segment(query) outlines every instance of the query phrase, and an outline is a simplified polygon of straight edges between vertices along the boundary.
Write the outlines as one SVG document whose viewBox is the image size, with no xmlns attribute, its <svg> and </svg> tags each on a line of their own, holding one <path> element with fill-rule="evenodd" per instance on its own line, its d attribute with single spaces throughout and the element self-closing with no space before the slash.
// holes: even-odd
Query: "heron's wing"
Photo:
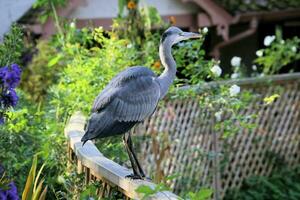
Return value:
<svg viewBox="0 0 300 200">
<path fill-rule="evenodd" d="M 156 81 L 153 72 L 146 68 L 140 67 L 127 71 L 125 74 L 124 71 L 114 78 L 98 97 L 96 99 L 93 108 L 93 112 L 99 112 L 103 109 L 113 114 L 114 119 L 121 121 L 127 122 L 132 121 L 141 121 L 152 114 L 156 107 L 160 97 L 160 86 Z"/>
</svg>

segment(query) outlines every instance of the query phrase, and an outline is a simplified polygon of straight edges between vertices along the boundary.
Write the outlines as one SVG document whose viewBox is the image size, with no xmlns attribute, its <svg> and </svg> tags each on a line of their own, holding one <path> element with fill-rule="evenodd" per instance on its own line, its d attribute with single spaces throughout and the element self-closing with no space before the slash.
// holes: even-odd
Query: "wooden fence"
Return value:
<svg viewBox="0 0 300 200">
<path fill-rule="evenodd" d="M 156 185 L 148 181 L 140 180 L 133 180 L 124 177 L 132 173 L 132 171 L 110 160 L 103 156 L 91 141 L 89 141 L 82 147 L 81 137 L 83 136 L 84 132 L 85 117 L 79 113 L 75 113 L 71 118 L 68 124 L 65 129 L 65 136 L 67 137 L 68 145 L 68 155 L 71 162 L 77 163 L 77 169 L 78 173 L 85 173 L 85 183 L 88 184 L 92 180 L 97 180 L 102 183 L 102 187 L 99 187 L 97 191 L 97 195 L 102 198 L 102 196 L 112 200 L 113 193 L 118 193 L 118 197 L 122 199 L 141 199 L 143 194 L 140 194 L 135 191 L 139 186 L 144 185 L 154 188 Z M 180 198 L 174 194 L 168 191 L 163 191 L 155 194 L 146 199 L 161 200 L 167 199 L 170 200 L 176 200 Z"/>
<path fill-rule="evenodd" d="M 292 167 L 300 163 L 300 92 L 299 88 L 300 78 L 300 73 L 280 75 L 258 78 L 252 78 L 235 81 L 212 83 L 207 86 L 212 87 L 219 84 L 236 84 L 242 87 L 242 90 L 249 90 L 258 95 L 247 108 L 240 111 L 242 115 L 257 114 L 256 118 L 248 122 L 253 123 L 257 126 L 251 130 L 242 129 L 233 138 L 228 141 L 229 151 L 226 157 L 227 162 L 221 163 L 224 156 L 224 143 L 220 138 L 220 134 L 214 133 L 214 116 L 206 110 L 201 109 L 197 100 L 190 99 L 180 100 L 166 100 L 153 116 L 136 129 L 136 134 L 150 136 L 144 139 L 140 148 L 142 152 L 138 155 L 143 161 L 143 166 L 147 166 L 147 174 L 156 173 L 161 177 L 178 173 L 178 177 L 171 181 L 171 185 L 176 193 L 186 190 L 197 189 L 205 186 L 214 188 L 215 198 L 221 199 L 228 188 L 240 187 L 243 180 L 251 175 L 269 175 L 277 158 L 283 159 L 287 166 Z M 281 95 L 275 102 L 269 105 L 264 105 L 263 98 L 275 94 Z"/>
<path fill-rule="evenodd" d="M 227 162 L 223 163 L 225 144 L 220 138 L 220 133 L 216 133 L 213 128 L 214 124 L 213 114 L 201 108 L 196 100 L 192 99 L 181 100 L 177 99 L 167 100 L 157 110 L 153 116 L 135 129 L 136 134 L 144 138 L 139 147 L 140 151 L 139 156 L 142 161 L 142 166 L 146 168 L 147 174 L 156 174 L 159 180 L 168 175 L 179 175 L 168 182 L 176 193 L 187 190 L 196 190 L 202 187 L 213 187 L 215 199 L 221 199 L 228 189 L 241 186 L 243 180 L 251 175 L 270 175 L 277 158 L 282 159 L 288 167 L 292 167 L 300 163 L 300 84 L 300 72 L 295 74 L 256 78 L 214 83 L 210 83 L 207 87 L 213 87 L 219 84 L 236 84 L 242 87 L 242 90 L 249 90 L 259 96 L 245 109 L 240 111 L 241 115 L 256 114 L 257 117 L 248 122 L 256 124 L 255 128 L 251 130 L 242 129 L 232 138 L 228 142 L 229 150 L 226 156 Z M 99 194 L 103 196 L 109 196 L 113 187 L 127 198 L 137 199 L 142 197 L 134 191 L 140 185 L 156 186 L 152 183 L 145 181 L 130 180 L 125 178 L 131 171 L 105 158 L 97 149 L 92 142 L 88 142 L 83 148 L 80 139 L 83 133 L 84 117 L 76 114 L 71 119 L 65 133 L 69 142 L 69 157 L 78 164 L 78 171 L 85 173 L 86 183 L 93 179 L 102 180 L 103 186 Z M 175 199 L 180 198 L 169 192 L 161 192 L 152 197 L 156 199 Z M 276 93 L 281 96 L 271 105 L 265 105 L 261 99 Z"/>
</svg>

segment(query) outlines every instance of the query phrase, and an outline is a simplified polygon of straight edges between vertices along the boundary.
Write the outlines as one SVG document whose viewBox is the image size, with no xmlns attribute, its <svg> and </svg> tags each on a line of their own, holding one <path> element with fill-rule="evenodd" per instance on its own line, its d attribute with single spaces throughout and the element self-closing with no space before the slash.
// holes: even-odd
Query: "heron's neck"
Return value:
<svg viewBox="0 0 300 200">
<path fill-rule="evenodd" d="M 162 43 L 164 44 L 160 44 L 159 51 L 159 53 L 162 64 L 165 68 L 163 72 L 157 79 L 160 85 L 161 89 L 161 98 L 162 98 L 166 95 L 168 90 L 170 86 L 173 82 L 176 76 L 176 63 L 171 53 L 171 49 L 172 45 L 171 43 Z"/>
</svg>

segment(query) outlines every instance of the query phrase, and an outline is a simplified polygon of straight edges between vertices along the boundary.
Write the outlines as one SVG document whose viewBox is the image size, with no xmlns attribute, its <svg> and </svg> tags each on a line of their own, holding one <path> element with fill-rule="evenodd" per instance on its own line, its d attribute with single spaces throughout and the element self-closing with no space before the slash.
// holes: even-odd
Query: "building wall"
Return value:
<svg viewBox="0 0 300 200">
<path fill-rule="evenodd" d="M 34 2 L 36 0 L 0 0 L 0 20 L 1 18 L 0 27 L 0 41 L 2 41 L 3 37 L 4 34 L 9 31 L 11 24 L 17 20 L 27 11 L 28 11 Z"/>
<path fill-rule="evenodd" d="M 118 10 L 118 0 L 85 0 L 85 3 L 74 10 L 70 17 L 70 18 L 85 19 L 108 18 L 113 18 L 117 16 Z M 140 6 L 144 5 L 153 6 L 157 8 L 159 13 L 164 16 L 167 15 L 178 15 L 185 14 L 196 13 L 198 8 L 191 3 L 184 3 L 180 0 L 141 0 Z"/>
</svg>

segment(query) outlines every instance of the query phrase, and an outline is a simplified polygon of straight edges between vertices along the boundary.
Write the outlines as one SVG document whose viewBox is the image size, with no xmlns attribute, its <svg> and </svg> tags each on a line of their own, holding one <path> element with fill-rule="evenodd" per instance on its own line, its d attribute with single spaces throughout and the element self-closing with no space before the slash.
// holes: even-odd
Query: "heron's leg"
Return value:
<svg viewBox="0 0 300 200">
<path fill-rule="evenodd" d="M 130 160 L 133 171 L 133 175 L 130 175 L 126 177 L 135 178 L 133 179 L 138 178 L 142 178 L 142 176 L 138 173 L 137 168 L 137 166 L 134 159 L 131 151 L 128 144 L 128 136 L 126 136 L 126 132 L 123 137 L 123 141 L 127 152 Z"/>
<path fill-rule="evenodd" d="M 131 135 L 129 131 L 128 136 L 128 146 L 131 152 L 137 166 L 139 171 L 139 173 L 144 179 L 145 175 L 145 174 L 140 164 L 139 163 L 139 162 L 133 148 L 133 144 L 131 139 Z"/>
</svg>

